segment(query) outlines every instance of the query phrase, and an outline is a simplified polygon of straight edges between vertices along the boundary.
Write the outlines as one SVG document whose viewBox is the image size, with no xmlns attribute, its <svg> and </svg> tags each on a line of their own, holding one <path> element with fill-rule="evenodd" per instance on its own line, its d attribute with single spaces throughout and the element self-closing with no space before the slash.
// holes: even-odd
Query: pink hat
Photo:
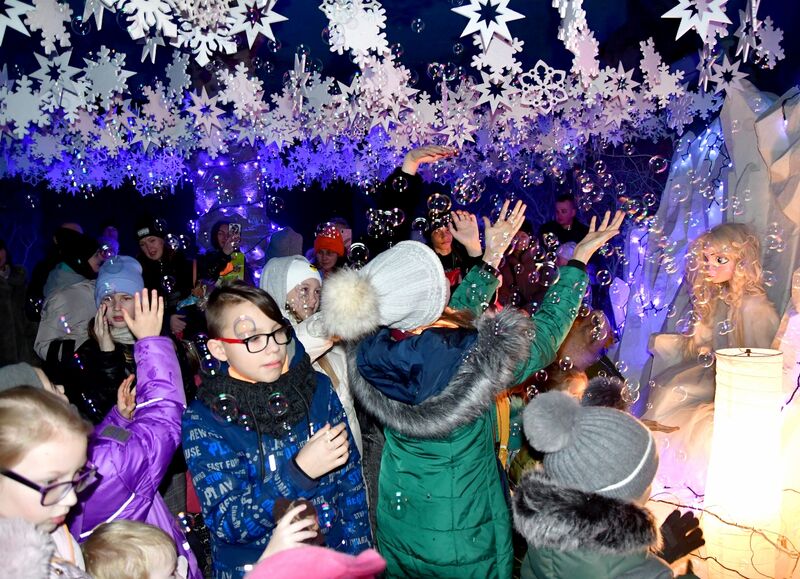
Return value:
<svg viewBox="0 0 800 579">
<path fill-rule="evenodd" d="M 303 546 L 282 551 L 263 560 L 247 575 L 245 579 L 273 579 L 277 577 L 284 579 L 371 579 L 384 570 L 387 563 L 376 550 L 369 549 L 356 556 L 338 552 L 328 548 L 313 546 Z"/>
</svg>

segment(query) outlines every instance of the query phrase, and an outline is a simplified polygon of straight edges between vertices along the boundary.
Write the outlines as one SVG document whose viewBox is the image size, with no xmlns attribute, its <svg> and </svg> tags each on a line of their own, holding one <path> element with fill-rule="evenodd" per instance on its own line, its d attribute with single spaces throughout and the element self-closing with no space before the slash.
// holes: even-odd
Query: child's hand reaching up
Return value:
<svg viewBox="0 0 800 579">
<path fill-rule="evenodd" d="M 118 389 L 117 398 L 117 409 L 122 416 L 129 420 L 131 419 L 136 405 L 136 392 L 135 385 L 132 389 L 131 386 L 135 378 L 135 374 L 131 374 L 123 380 Z"/>
</svg>

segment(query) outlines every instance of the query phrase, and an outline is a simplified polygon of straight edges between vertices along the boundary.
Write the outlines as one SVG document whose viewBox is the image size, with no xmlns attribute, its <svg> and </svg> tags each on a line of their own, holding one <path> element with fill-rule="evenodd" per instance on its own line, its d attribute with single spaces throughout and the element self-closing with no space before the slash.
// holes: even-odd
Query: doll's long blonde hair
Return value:
<svg viewBox="0 0 800 579">
<path fill-rule="evenodd" d="M 733 335 L 737 344 L 743 345 L 744 331 L 742 320 L 742 302 L 745 296 L 765 295 L 760 258 L 760 245 L 758 239 L 746 225 L 735 223 L 725 223 L 717 226 L 701 235 L 693 242 L 687 255 L 687 271 L 686 278 L 689 285 L 693 310 L 700 326 L 713 324 L 715 311 L 722 305 L 726 306 L 733 326 Z M 729 282 L 718 284 L 707 279 L 704 264 L 703 251 L 711 251 L 722 255 L 735 262 L 733 276 Z M 696 332 L 693 348 L 704 344 L 696 343 L 704 332 Z"/>
</svg>

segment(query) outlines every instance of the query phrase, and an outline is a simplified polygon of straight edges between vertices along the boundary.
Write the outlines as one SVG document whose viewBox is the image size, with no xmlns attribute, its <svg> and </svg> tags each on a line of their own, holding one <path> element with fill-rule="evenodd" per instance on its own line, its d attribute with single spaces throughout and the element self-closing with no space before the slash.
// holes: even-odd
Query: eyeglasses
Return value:
<svg viewBox="0 0 800 579">
<path fill-rule="evenodd" d="M 258 353 L 267 348 L 271 337 L 277 345 L 283 345 L 288 344 L 291 340 L 291 333 L 288 326 L 282 326 L 272 332 L 266 333 L 256 334 L 247 338 L 242 339 L 226 338 L 214 338 L 222 342 L 232 344 L 244 344 L 249 353 Z"/>
<path fill-rule="evenodd" d="M 75 476 L 72 481 L 62 482 L 44 486 L 41 486 L 9 470 L 1 470 L 0 474 L 34 490 L 38 491 L 41 495 L 40 505 L 44 506 L 51 506 L 57 504 L 67 496 L 74 489 L 75 493 L 80 493 L 95 481 L 97 477 L 97 467 L 91 463 L 87 463 Z"/>
</svg>

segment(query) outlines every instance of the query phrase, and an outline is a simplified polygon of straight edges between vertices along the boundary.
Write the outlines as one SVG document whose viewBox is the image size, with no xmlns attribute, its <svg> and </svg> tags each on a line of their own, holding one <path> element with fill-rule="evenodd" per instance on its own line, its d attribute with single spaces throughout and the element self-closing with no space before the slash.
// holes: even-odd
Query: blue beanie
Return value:
<svg viewBox="0 0 800 579">
<path fill-rule="evenodd" d="M 95 295 L 96 306 L 99 307 L 102 300 L 105 296 L 117 293 L 124 293 L 132 295 L 144 289 L 144 284 L 141 265 L 137 260 L 129 256 L 119 255 L 105 262 L 100 268 L 96 282 Z"/>
</svg>

